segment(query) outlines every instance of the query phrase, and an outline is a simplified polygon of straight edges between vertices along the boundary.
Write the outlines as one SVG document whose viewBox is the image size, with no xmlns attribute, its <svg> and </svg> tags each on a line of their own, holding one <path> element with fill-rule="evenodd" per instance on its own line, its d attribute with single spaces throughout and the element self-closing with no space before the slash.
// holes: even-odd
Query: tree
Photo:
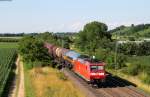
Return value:
<svg viewBox="0 0 150 97">
<path fill-rule="evenodd" d="M 87 38 L 90 39 L 102 39 L 105 35 L 108 29 L 107 25 L 106 24 L 94 21 L 94 22 L 89 23 L 84 26 L 83 33 L 86 33 Z"/>
<path fill-rule="evenodd" d="M 139 45 L 138 55 L 150 55 L 150 42 L 146 42 L 146 41 L 142 43 Z"/>
<path fill-rule="evenodd" d="M 22 38 L 19 44 L 19 50 L 21 54 L 22 55 L 25 62 L 30 63 L 37 63 L 34 65 L 42 65 L 40 66 L 46 65 L 50 63 L 51 59 L 50 55 L 48 53 L 48 48 L 47 50 L 44 46 L 44 42 L 43 42 L 32 36 L 27 36 L 23 38 Z M 40 64 L 36 64 L 39 62 L 40 62 Z M 33 67 L 32 65 L 31 67 Z"/>
<path fill-rule="evenodd" d="M 89 23 L 85 25 L 83 31 L 81 31 L 79 32 L 78 37 L 76 41 L 78 42 L 76 43 L 81 49 L 86 50 L 93 52 L 95 52 L 95 50 L 101 46 L 102 46 L 101 40 L 105 41 L 104 40 L 104 39 L 106 40 L 110 39 L 109 40 L 111 39 L 111 34 L 107 32 L 108 28 L 106 24 L 99 22 L 96 21 Z"/>
<path fill-rule="evenodd" d="M 69 37 L 65 36 L 67 37 L 63 37 L 63 39 L 61 39 L 62 45 L 63 48 L 70 49 L 70 43 L 72 43 L 72 42 Z"/>
</svg>

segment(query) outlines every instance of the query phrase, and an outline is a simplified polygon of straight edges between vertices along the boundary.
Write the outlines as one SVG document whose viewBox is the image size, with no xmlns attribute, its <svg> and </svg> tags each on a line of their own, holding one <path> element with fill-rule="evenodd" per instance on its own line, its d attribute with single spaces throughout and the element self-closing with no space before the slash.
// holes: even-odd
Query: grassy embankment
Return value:
<svg viewBox="0 0 150 97">
<path fill-rule="evenodd" d="M 134 76 L 128 75 L 123 73 L 122 70 L 119 70 L 115 71 L 117 70 L 113 70 L 111 69 L 112 70 L 108 69 L 107 70 L 113 74 L 118 76 L 131 82 L 135 83 L 137 86 L 139 88 L 149 93 L 150 95 L 150 85 L 144 83 L 143 81 L 146 76 L 147 75 L 143 72 L 140 72 L 138 75 Z M 150 65 L 149 62 L 150 64 L 150 56 L 135 56 L 133 57 L 129 57 L 128 59 L 128 63 L 127 64 L 131 65 L 135 63 L 138 63 L 144 65 Z"/>
<path fill-rule="evenodd" d="M 44 67 L 34 68 L 30 70 L 24 65 L 25 73 L 25 92 L 26 97 L 85 97 L 84 94 L 83 94 L 79 91 L 80 90 L 76 88 L 72 82 L 68 80 L 66 76 L 61 72 L 58 70 L 54 69 L 50 67 Z"/>
<path fill-rule="evenodd" d="M 137 89 L 138 88 L 145 91 L 146 92 L 150 94 L 150 86 L 146 84 L 143 83 L 139 78 L 139 76 L 133 76 L 127 75 L 119 71 L 116 72 L 116 70 L 113 70 L 107 69 L 107 71 L 119 77 L 124 79 L 137 85 Z M 142 76 L 144 76 L 143 74 Z"/>
</svg>

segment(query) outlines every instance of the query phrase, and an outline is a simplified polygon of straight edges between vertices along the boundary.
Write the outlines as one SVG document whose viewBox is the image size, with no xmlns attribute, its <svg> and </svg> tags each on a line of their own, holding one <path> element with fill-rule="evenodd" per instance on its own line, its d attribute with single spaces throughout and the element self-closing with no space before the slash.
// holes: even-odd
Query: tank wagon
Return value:
<svg viewBox="0 0 150 97">
<path fill-rule="evenodd" d="M 52 44 L 46 43 L 45 42 L 45 47 L 47 48 L 49 53 L 54 59 L 59 61 L 62 65 L 62 66 L 67 67 L 70 69 L 74 70 L 72 71 L 74 72 L 85 80 L 90 83 L 97 83 L 104 82 L 106 78 L 105 65 L 105 64 L 106 63 L 95 60 L 91 59 L 89 56 L 83 55 L 75 51 L 59 47 Z"/>
</svg>

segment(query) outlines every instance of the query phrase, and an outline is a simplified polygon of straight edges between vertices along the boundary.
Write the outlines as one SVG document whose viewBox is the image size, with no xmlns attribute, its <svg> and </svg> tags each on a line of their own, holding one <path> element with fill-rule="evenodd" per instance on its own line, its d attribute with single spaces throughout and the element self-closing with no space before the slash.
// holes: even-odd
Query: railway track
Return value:
<svg viewBox="0 0 150 97">
<path fill-rule="evenodd" d="M 108 78 L 106 82 L 106 83 L 100 85 L 100 87 L 92 86 L 89 84 L 88 84 L 81 78 L 73 72 L 69 70 L 65 69 L 63 71 L 69 78 L 69 79 L 73 80 L 74 83 L 75 81 L 75 85 L 76 85 L 83 90 L 84 93 L 85 91 L 86 96 L 89 97 L 150 97 L 150 96 L 140 91 L 135 87 L 131 84 L 127 83 L 121 79 L 118 78 L 114 76 L 108 76 Z"/>
<path fill-rule="evenodd" d="M 150 96 L 149 96 L 141 91 L 137 89 L 137 88 L 132 85 L 126 85 L 125 82 L 121 81 L 120 79 L 116 79 L 113 77 L 111 77 L 111 79 L 112 83 L 116 83 L 114 84 L 119 86 L 121 85 L 125 86 L 121 88 L 121 89 L 129 94 L 130 94 L 131 97 L 150 97 Z"/>
</svg>

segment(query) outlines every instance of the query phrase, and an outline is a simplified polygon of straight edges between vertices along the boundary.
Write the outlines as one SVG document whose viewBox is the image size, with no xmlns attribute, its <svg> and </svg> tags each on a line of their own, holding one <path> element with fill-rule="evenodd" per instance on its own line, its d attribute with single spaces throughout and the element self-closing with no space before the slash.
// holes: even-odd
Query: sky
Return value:
<svg viewBox="0 0 150 97">
<path fill-rule="evenodd" d="M 23 32 L 27 33 L 36 32 L 42 32 L 46 31 L 55 32 L 77 32 L 83 29 L 83 28 L 85 24 L 93 21 L 97 21 L 102 22 L 108 25 L 109 29 L 112 29 L 118 26 L 123 25 L 139 24 L 146 23 L 150 23 L 150 0 L 18 0 L 6 1 L 0 0 L 0 33 L 18 33 Z"/>
</svg>

